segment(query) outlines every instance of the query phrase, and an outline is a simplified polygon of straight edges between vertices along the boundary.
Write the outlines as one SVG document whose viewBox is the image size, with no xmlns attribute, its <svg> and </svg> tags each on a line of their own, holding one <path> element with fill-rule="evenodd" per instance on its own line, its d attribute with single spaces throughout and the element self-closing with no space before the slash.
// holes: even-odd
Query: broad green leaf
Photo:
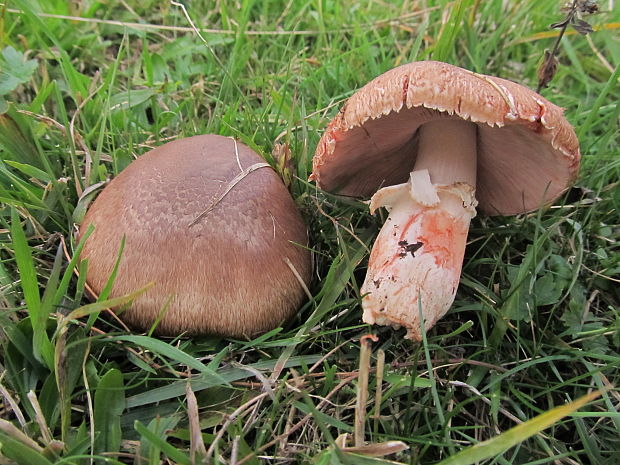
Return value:
<svg viewBox="0 0 620 465">
<path fill-rule="evenodd" d="M 146 89 L 131 90 L 114 95 L 110 99 L 110 111 L 120 111 L 129 109 L 147 101 L 151 97 L 156 94 L 153 89 L 148 88 Z"/>
<path fill-rule="evenodd" d="M 509 296 L 502 307 L 502 313 L 509 319 L 515 321 L 527 320 L 530 316 L 530 312 L 533 306 L 531 295 L 529 294 L 527 284 L 532 277 L 531 262 L 532 255 L 529 253 L 520 266 L 507 266 L 508 278 L 511 284 L 509 292 Z"/>
<path fill-rule="evenodd" d="M 66 440 L 68 434 L 71 421 L 71 406 L 72 394 L 76 387 L 82 371 L 82 364 L 89 346 L 86 331 L 82 328 L 77 328 L 72 332 L 63 331 L 55 342 L 56 349 L 55 354 L 55 369 L 56 383 L 59 395 L 62 441 Z"/>
<path fill-rule="evenodd" d="M 408 390 L 412 388 L 430 388 L 432 385 L 431 381 L 427 378 L 416 377 L 413 381 L 410 375 L 403 375 L 395 373 L 386 373 L 384 376 L 384 381 L 390 386 L 385 391 L 384 398 L 388 399 L 392 396 L 397 395 L 399 390 Z"/>
<path fill-rule="evenodd" d="M 6 95 L 22 84 L 28 81 L 37 67 L 37 60 L 33 59 L 27 60 L 23 53 L 19 52 L 9 45 L 8 47 L 4 48 L 0 57 L 0 96 Z"/>
<path fill-rule="evenodd" d="M 37 394 L 39 404 L 44 417 L 50 430 L 54 431 L 59 415 L 59 396 L 54 373 L 50 373 L 43 384 L 40 391 Z"/>
<path fill-rule="evenodd" d="M 534 285 L 534 294 L 536 305 L 539 306 L 552 305 L 558 302 L 562 294 L 563 289 L 557 283 L 552 273 L 547 272 L 541 277 L 537 279 Z"/>
<path fill-rule="evenodd" d="M 88 432 L 87 427 L 87 419 L 84 419 L 77 429 L 74 434 L 69 436 L 70 441 L 66 442 L 68 456 L 75 455 L 80 455 L 85 454 L 89 448 L 91 444 L 91 439 Z M 87 462 L 78 462 L 79 465 L 85 464 Z"/>
<path fill-rule="evenodd" d="M 28 128 L 31 123 L 21 115 L 15 111 L 14 106 L 8 106 L 10 107 L 0 114 L 0 148 L 4 148 L 3 158 L 5 161 L 8 159 L 17 161 L 32 166 L 43 167 L 36 147 L 33 145 Z"/>
<path fill-rule="evenodd" d="M 512 428 L 505 432 L 493 438 L 469 447 L 454 455 L 438 463 L 437 465 L 468 465 L 476 463 L 486 459 L 499 456 L 507 450 L 534 435 L 547 428 L 591 401 L 601 395 L 601 391 L 596 391 L 580 398 L 573 402 L 552 409 Z"/>
</svg>

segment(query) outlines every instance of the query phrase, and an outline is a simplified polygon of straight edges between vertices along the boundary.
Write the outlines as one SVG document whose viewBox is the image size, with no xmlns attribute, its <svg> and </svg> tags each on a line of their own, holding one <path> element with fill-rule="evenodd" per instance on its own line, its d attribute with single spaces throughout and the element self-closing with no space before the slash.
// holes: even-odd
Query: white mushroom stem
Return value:
<svg viewBox="0 0 620 465">
<path fill-rule="evenodd" d="M 388 218 L 374 243 L 362 292 L 363 319 L 366 323 L 407 327 L 407 338 L 420 340 L 422 335 L 418 307 L 421 303 L 425 330 L 429 329 L 448 311 L 454 300 L 459 281 L 470 220 L 475 216 L 476 148 L 476 125 L 462 120 L 441 120 L 425 124 L 419 130 L 420 141 L 417 160 L 408 183 L 382 188 L 372 197 L 370 207 L 371 213 L 383 205 L 389 212 Z"/>
</svg>

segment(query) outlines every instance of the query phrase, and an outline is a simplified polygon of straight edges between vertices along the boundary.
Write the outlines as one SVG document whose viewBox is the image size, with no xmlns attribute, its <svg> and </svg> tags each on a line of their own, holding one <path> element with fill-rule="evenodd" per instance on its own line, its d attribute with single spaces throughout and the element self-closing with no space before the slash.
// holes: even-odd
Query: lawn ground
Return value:
<svg viewBox="0 0 620 465">
<path fill-rule="evenodd" d="M 560 45 L 558 71 L 542 95 L 563 107 L 581 142 L 582 166 L 576 185 L 553 205 L 538 212 L 509 218 L 476 217 L 472 223 L 459 292 L 451 310 L 419 345 L 403 339 L 404 332 L 361 324 L 360 293 L 370 246 L 382 222 L 381 215 L 370 216 L 364 203 L 320 192 L 308 180 L 312 155 L 323 130 L 345 99 L 372 78 L 397 65 L 424 59 L 440 60 L 536 88 L 538 67 L 560 31 L 548 26 L 563 19 L 562 1 L 455 1 L 197 0 L 184 2 L 111 0 L 104 1 L 6 0 L 0 4 L 0 286 L 0 464 L 163 463 L 229 463 L 378 463 L 432 464 L 590 392 L 602 389 L 604 394 L 552 426 L 483 462 L 498 464 L 620 464 L 620 151 L 619 146 L 620 8 L 614 0 L 598 2 L 599 12 L 582 17 L 595 28 L 587 37 L 569 28 Z M 212 337 L 161 339 L 128 333 L 107 314 L 105 301 L 86 308 L 84 279 L 76 276 L 74 231 L 98 186 L 145 152 L 172 139 L 206 133 L 234 136 L 270 160 L 276 142 L 291 149 L 290 189 L 309 226 L 314 262 L 312 297 L 289 324 L 253 340 L 225 340 Z M 409 448 L 379 459 L 361 458 L 333 446 L 341 434 L 353 434 L 361 337 L 372 332 L 380 339 L 372 344 L 364 438 L 367 443 L 403 442 Z"/>
</svg>

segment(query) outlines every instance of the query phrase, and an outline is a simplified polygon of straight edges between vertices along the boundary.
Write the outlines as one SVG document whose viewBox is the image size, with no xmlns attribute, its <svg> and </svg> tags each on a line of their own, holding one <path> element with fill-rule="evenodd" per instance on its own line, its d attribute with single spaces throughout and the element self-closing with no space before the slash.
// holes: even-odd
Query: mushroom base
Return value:
<svg viewBox="0 0 620 465">
<path fill-rule="evenodd" d="M 407 338 L 419 341 L 422 337 L 422 324 L 427 331 L 444 315 L 453 303 L 459 281 L 470 221 L 475 214 L 474 188 L 465 183 L 456 183 L 449 185 L 432 185 L 427 169 L 412 172 L 408 183 L 382 188 L 371 198 L 371 212 L 382 206 L 388 209 L 389 215 L 376 240 L 371 253 L 366 278 L 361 290 L 364 295 L 362 302 L 364 323 L 396 326 L 407 328 Z M 420 320 L 419 304 L 422 308 L 423 322 Z"/>
</svg>

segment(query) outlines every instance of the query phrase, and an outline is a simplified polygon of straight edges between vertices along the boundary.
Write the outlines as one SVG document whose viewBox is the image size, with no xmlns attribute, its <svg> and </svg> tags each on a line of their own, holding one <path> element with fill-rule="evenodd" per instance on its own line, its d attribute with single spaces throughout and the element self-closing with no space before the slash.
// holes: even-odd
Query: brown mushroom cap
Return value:
<svg viewBox="0 0 620 465">
<path fill-rule="evenodd" d="M 80 236 L 91 223 L 96 228 L 86 243 L 81 257 L 88 259 L 87 282 L 97 295 L 103 289 L 112 271 L 123 235 L 126 242 L 111 297 L 124 295 L 153 282 L 154 286 L 136 300 L 121 316 L 129 325 L 147 330 L 172 296 L 170 304 L 158 328 L 159 334 L 208 333 L 235 337 L 250 336 L 274 328 L 292 315 L 304 298 L 303 288 L 287 263 L 287 258 L 304 281 L 309 283 L 311 270 L 310 254 L 304 247 L 307 243 L 306 227 L 289 193 L 275 172 L 269 166 L 254 170 L 244 177 L 215 205 L 235 177 L 251 166 L 265 161 L 246 146 L 225 136 L 202 135 L 170 142 L 145 154 L 133 162 L 104 189 L 89 210 L 81 226 Z M 210 207 L 214 207 L 196 223 L 197 218 Z"/>
<path fill-rule="evenodd" d="M 478 158 L 476 196 L 482 213 L 507 215 L 530 211 L 554 200 L 570 185 L 577 175 L 580 158 L 578 140 L 571 126 L 563 116 L 563 110 L 529 89 L 508 80 L 478 74 L 449 64 L 429 61 L 411 63 L 393 69 L 374 79 L 349 98 L 339 113 L 331 122 L 319 142 L 313 162 L 312 178 L 325 190 L 351 196 L 369 197 L 380 188 L 405 182 L 415 163 L 418 143 L 417 129 L 424 123 L 447 118 L 460 118 L 477 123 Z"/>
</svg>

